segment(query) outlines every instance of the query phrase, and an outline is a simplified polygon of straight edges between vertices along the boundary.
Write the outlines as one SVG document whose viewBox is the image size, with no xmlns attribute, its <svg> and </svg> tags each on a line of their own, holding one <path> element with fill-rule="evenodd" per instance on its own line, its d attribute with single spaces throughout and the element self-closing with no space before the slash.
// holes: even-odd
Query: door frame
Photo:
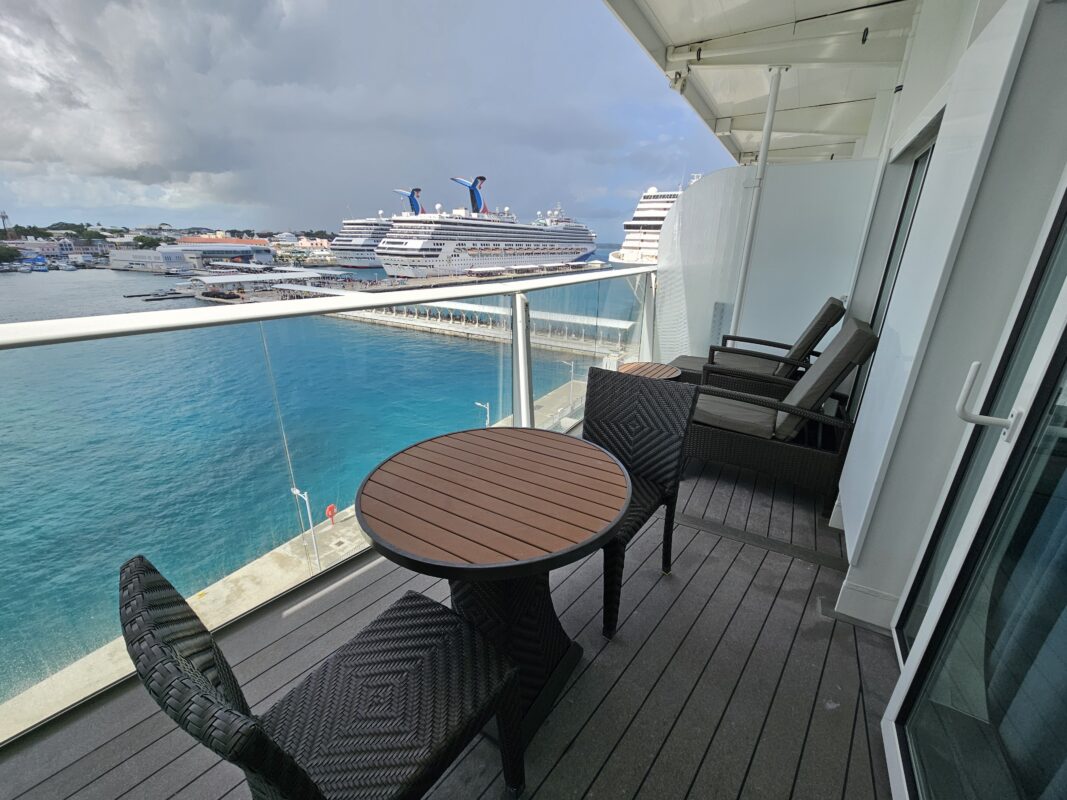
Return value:
<svg viewBox="0 0 1067 800">
<path fill-rule="evenodd" d="M 1067 280 L 1060 288 L 1054 305 L 1021 384 L 1013 406 L 1025 413 L 1020 431 L 1011 441 L 998 441 L 930 601 L 930 605 L 910 650 L 902 661 L 901 672 L 881 722 L 893 797 L 918 797 L 913 768 L 903 729 L 904 721 L 956 610 L 1014 474 L 1043 418 L 1033 411 L 1042 407 L 1067 364 Z M 1056 199 L 1045 220 L 1009 323 L 997 348 L 995 369 L 988 370 L 983 386 L 982 408 L 986 408 L 1005 369 L 1033 293 L 1035 272 L 1049 260 L 1060 238 L 1067 236 L 1063 210 L 1067 200 L 1067 170 L 1063 170 Z M 901 658 L 899 624 L 920 572 L 919 564 L 925 562 L 934 532 L 948 509 L 947 503 L 967 466 L 966 458 L 980 432 L 972 430 L 960 445 L 951 475 L 942 491 L 938 509 L 925 539 L 921 557 L 914 561 L 905 592 L 898 603 L 893 622 L 893 639 Z"/>
</svg>

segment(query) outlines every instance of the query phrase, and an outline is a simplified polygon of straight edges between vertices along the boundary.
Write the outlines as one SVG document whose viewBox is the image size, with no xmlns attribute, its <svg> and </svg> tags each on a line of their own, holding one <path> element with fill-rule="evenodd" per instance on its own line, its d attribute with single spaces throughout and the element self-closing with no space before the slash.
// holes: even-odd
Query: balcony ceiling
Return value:
<svg viewBox="0 0 1067 800">
<path fill-rule="evenodd" d="M 918 0 L 611 0 L 606 1 L 664 72 L 673 88 L 681 92 L 732 154 L 742 163 L 754 160 L 759 149 L 770 82 L 769 65 L 789 65 L 782 79 L 770 150 L 770 161 L 817 160 L 857 156 L 871 124 L 877 95 L 894 90 Z"/>
</svg>

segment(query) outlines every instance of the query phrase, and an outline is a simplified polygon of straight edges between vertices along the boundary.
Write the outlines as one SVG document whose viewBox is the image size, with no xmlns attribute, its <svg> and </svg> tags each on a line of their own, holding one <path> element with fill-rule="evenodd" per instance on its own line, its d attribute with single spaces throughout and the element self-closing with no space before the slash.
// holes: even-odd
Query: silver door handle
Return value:
<svg viewBox="0 0 1067 800">
<path fill-rule="evenodd" d="M 982 363 L 976 360 L 971 365 L 956 403 L 955 408 L 956 413 L 963 421 L 977 425 L 1002 428 L 1001 438 L 1009 442 L 1013 439 L 1023 419 L 1024 411 L 1020 408 L 1014 408 L 1007 418 L 1002 418 L 978 414 L 965 407 L 968 401 Z"/>
</svg>

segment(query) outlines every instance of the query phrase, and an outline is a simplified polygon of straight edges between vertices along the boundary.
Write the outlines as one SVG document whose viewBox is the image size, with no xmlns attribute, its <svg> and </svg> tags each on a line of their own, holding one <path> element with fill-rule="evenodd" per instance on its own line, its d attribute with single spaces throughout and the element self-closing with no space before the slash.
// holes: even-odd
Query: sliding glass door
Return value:
<svg viewBox="0 0 1067 800">
<path fill-rule="evenodd" d="M 948 493 L 929 545 L 907 594 L 894 630 L 900 652 L 904 658 L 912 646 L 961 529 L 1000 437 L 1000 428 L 979 426 L 972 430 L 961 468 Z M 1067 219 L 1067 199 L 1055 217 L 1048 241 L 1040 256 L 1020 315 L 1009 338 L 1007 351 L 995 371 L 995 376 L 981 413 L 997 417 L 1006 417 L 1015 405 L 1021 384 L 1050 318 L 1060 292 L 1067 280 L 1067 235 L 1064 230 Z"/>
<path fill-rule="evenodd" d="M 910 650 L 883 723 L 891 765 L 900 788 L 913 797 L 934 800 L 964 798 L 1067 798 L 1067 287 L 1067 242 L 1061 209 L 1054 222 L 1049 243 L 1009 347 L 988 416 L 1022 418 L 1022 425 L 1004 429 L 995 423 L 978 432 L 951 502 L 947 504 L 941 539 L 933 544 L 926 571 L 913 586 L 911 602 L 896 633 L 906 635 Z"/>
</svg>

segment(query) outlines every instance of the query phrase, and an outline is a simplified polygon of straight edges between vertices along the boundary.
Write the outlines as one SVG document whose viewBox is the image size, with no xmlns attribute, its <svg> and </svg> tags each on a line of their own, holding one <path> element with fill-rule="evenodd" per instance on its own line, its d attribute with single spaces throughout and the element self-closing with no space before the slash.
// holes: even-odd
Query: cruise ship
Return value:
<svg viewBox="0 0 1067 800">
<path fill-rule="evenodd" d="M 392 221 L 383 215 L 383 211 L 379 211 L 377 217 L 343 220 L 340 232 L 330 243 L 330 249 L 340 266 L 364 269 L 378 268 L 382 265 L 375 253 L 375 249 L 390 227 Z"/>
<path fill-rule="evenodd" d="M 452 179 L 469 190 L 472 208 L 442 212 L 439 204 L 433 214 L 413 210 L 393 218 L 392 227 L 376 249 L 376 253 L 388 275 L 395 277 L 423 277 L 462 274 L 479 267 L 506 267 L 548 262 L 572 262 L 587 259 L 595 250 L 595 234 L 586 226 L 566 216 L 560 206 L 543 214 L 539 212 L 536 220 L 528 224 L 520 223 L 507 207 L 502 213 L 490 212 L 480 192 L 486 178 L 479 176 L 472 180 L 457 178 Z"/>
<path fill-rule="evenodd" d="M 624 240 L 620 249 L 611 253 L 608 258 L 611 263 L 632 266 L 655 265 L 657 261 L 661 227 L 670 209 L 681 194 L 681 190 L 671 191 L 661 191 L 653 186 L 646 190 L 639 200 L 632 219 L 624 224 Z"/>
</svg>

